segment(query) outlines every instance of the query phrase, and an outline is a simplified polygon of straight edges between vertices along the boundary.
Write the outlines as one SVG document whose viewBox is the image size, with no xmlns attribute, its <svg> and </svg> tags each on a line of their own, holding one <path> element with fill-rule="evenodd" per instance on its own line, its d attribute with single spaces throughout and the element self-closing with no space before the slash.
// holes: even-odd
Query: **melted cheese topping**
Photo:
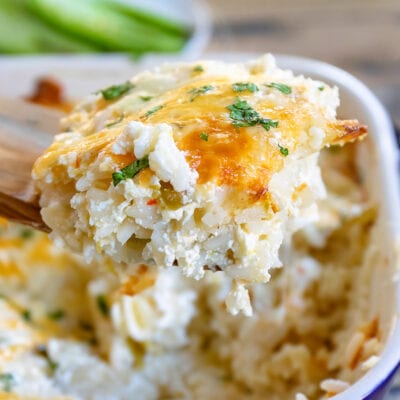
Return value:
<svg viewBox="0 0 400 400">
<path fill-rule="evenodd" d="M 322 83 L 278 69 L 270 55 L 252 63 L 242 64 L 227 64 L 219 62 L 202 62 L 203 72 L 195 71 L 193 64 L 173 64 L 140 74 L 131 80 L 132 89 L 120 97 L 108 101 L 99 93 L 81 104 L 63 121 L 63 131 L 49 149 L 35 164 L 33 174 L 41 191 L 42 217 L 57 237 L 90 260 L 101 254 L 107 254 L 115 261 L 128 264 L 150 263 L 160 267 L 178 266 L 185 275 L 198 279 L 204 277 L 206 270 L 222 270 L 234 281 L 226 303 L 231 312 L 251 314 L 251 301 L 245 285 L 252 282 L 267 282 L 270 277 L 270 269 L 280 267 L 279 250 L 284 240 L 305 224 L 317 218 L 316 200 L 324 196 L 325 192 L 318 164 L 318 155 L 321 149 L 332 144 L 342 144 L 363 136 L 367 129 L 354 120 L 342 121 L 336 119 L 336 108 L 339 102 L 337 89 L 326 86 L 320 91 Z M 112 177 L 117 172 L 143 157 L 148 157 L 148 168 L 115 184 Z M 127 293 L 145 290 L 129 281 L 124 287 Z"/>
<path fill-rule="evenodd" d="M 232 187 L 239 193 L 246 193 L 251 201 L 264 200 L 268 195 L 268 183 L 272 175 L 282 169 L 285 157 L 281 152 L 281 146 L 287 149 L 289 154 L 299 154 L 303 157 L 327 145 L 351 140 L 365 133 L 365 128 L 351 120 L 353 130 L 349 132 L 349 124 L 330 118 L 322 107 L 315 102 L 310 102 L 307 96 L 307 89 L 303 82 L 292 85 L 290 94 L 281 93 L 275 88 L 268 88 L 265 74 L 253 74 L 250 81 L 260 88 L 254 93 L 247 91 L 236 93 L 232 87 L 236 80 L 223 78 L 211 74 L 205 77 L 187 77 L 178 82 L 172 88 L 161 93 L 155 98 L 131 109 L 132 95 L 117 101 L 120 105 L 120 112 L 113 111 L 111 118 L 117 120 L 117 124 L 96 131 L 94 124 L 88 126 L 88 121 L 79 124 L 79 133 L 82 137 L 56 141 L 38 161 L 34 169 L 34 175 L 40 177 L 56 165 L 61 156 L 72 153 L 76 154 L 75 165 L 78 169 L 93 162 L 100 151 L 109 156 L 120 170 L 135 160 L 133 154 L 115 155 L 112 150 L 112 145 L 121 133 L 121 127 L 132 121 L 139 121 L 150 125 L 166 123 L 173 128 L 174 140 L 180 150 L 184 152 L 191 168 L 197 171 L 199 184 L 211 182 Z M 248 127 L 235 127 L 228 108 L 239 98 L 245 100 L 259 113 L 260 117 L 278 121 L 278 127 L 267 131 L 260 125 Z M 308 132 L 312 126 L 317 126 L 326 133 L 318 148 L 310 146 Z M 101 98 L 96 101 L 94 113 L 99 113 L 107 106 L 107 102 Z M 193 95 L 194 91 L 205 87 L 212 88 L 206 92 Z M 209 136 L 207 142 L 201 138 L 203 132 Z M 93 113 L 87 117 L 95 117 Z"/>
</svg>

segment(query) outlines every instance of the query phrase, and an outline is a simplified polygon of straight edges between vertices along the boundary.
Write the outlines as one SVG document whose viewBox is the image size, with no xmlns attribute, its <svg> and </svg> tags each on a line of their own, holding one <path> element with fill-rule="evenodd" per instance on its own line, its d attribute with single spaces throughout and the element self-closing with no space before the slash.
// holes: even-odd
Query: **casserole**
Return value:
<svg viewBox="0 0 400 400">
<path fill-rule="evenodd" d="M 399 165 L 399 152 L 396 142 L 393 124 L 383 106 L 370 90 L 361 82 L 343 70 L 321 62 L 298 57 L 280 56 L 277 61 L 282 68 L 290 68 L 297 72 L 319 79 L 338 86 L 341 94 L 341 105 L 338 111 L 339 115 L 344 118 L 348 115 L 352 115 L 358 118 L 369 126 L 369 139 L 360 164 L 361 168 L 370 175 L 368 181 L 369 194 L 380 206 L 381 213 L 378 219 L 378 223 L 380 234 L 378 245 L 389 258 L 389 268 L 377 279 L 372 279 L 370 307 L 379 310 L 380 315 L 385 316 L 387 323 L 386 328 L 387 342 L 380 359 L 376 366 L 344 392 L 334 397 L 335 400 L 359 400 L 363 399 L 374 400 L 382 399 L 387 390 L 400 362 L 400 327 L 398 319 L 400 308 L 400 285 L 397 274 L 399 263 L 400 227 L 400 193 L 398 169 Z"/>
<path fill-rule="evenodd" d="M 369 126 L 370 140 L 363 148 L 363 156 L 360 162 L 360 167 L 366 177 L 370 197 L 382 207 L 377 223 L 378 231 L 374 238 L 376 242 L 371 251 L 375 251 L 376 266 L 369 290 L 371 294 L 369 307 L 372 313 L 377 313 L 381 320 L 384 337 L 387 338 L 387 345 L 378 363 L 366 375 L 344 392 L 334 397 L 343 400 L 380 399 L 386 389 L 400 359 L 400 329 L 397 322 L 397 315 L 399 308 L 395 280 L 398 261 L 399 223 L 399 187 L 397 173 L 398 154 L 390 121 L 382 107 L 369 90 L 354 78 L 338 69 L 328 65 L 310 60 L 280 56 L 277 64 L 284 68 L 290 68 L 296 73 L 301 73 L 340 86 L 342 105 L 339 113 L 342 118 L 353 116 L 358 118 Z M 38 59 L 36 65 L 37 70 L 45 71 L 53 68 L 53 74 L 57 77 L 69 88 L 63 81 L 65 74 L 78 82 L 95 67 L 89 63 L 78 72 L 79 66 L 75 71 L 62 65 L 62 61 L 54 70 L 54 65 L 41 63 Z M 131 67 L 127 62 L 121 69 L 121 74 L 115 74 L 119 64 L 114 60 L 114 68 L 108 70 L 118 76 L 118 80 L 132 74 Z M 82 88 L 70 86 L 74 93 L 73 97 L 80 97 Z M 17 67 L 27 69 L 20 61 L 9 60 L 9 65 L 14 63 Z M 7 76 L 6 70 L 1 76 Z M 102 85 L 98 84 L 93 90 Z M 130 73 L 126 76 L 122 73 Z M 104 68 L 103 73 L 107 75 Z"/>
</svg>

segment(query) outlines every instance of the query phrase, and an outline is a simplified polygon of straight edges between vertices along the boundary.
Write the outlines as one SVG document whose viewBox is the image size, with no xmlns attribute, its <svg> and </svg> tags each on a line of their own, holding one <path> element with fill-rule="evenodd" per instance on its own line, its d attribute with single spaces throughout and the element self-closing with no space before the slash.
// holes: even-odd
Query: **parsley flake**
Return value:
<svg viewBox="0 0 400 400">
<path fill-rule="evenodd" d="M 108 101 L 116 99 L 120 97 L 131 90 L 135 86 L 130 82 L 128 81 L 124 83 L 119 85 L 114 85 L 102 90 L 100 90 L 95 93 L 101 93 L 104 99 Z"/>
<path fill-rule="evenodd" d="M 149 167 L 149 161 L 148 156 L 146 156 L 141 159 L 138 159 L 133 162 L 119 171 L 112 174 L 112 176 L 114 187 L 116 186 L 122 181 L 133 178 L 142 170 Z"/>
<path fill-rule="evenodd" d="M 122 122 L 122 121 L 124 117 L 122 113 L 118 119 L 109 123 L 105 125 L 106 128 L 110 128 L 110 127 L 114 126 L 119 123 Z"/>
<path fill-rule="evenodd" d="M 105 296 L 103 295 L 98 295 L 96 298 L 96 302 L 98 307 L 100 311 L 104 316 L 108 316 L 109 312 L 109 307 Z"/>
<path fill-rule="evenodd" d="M 32 315 L 30 310 L 26 309 L 21 312 L 21 314 L 22 318 L 27 322 L 31 322 L 32 320 Z"/>
<path fill-rule="evenodd" d="M 152 96 L 140 96 L 140 99 L 145 102 L 149 101 L 154 97 Z"/>
<path fill-rule="evenodd" d="M 20 237 L 23 239 L 29 239 L 33 237 L 35 233 L 32 229 L 22 229 L 20 233 Z"/>
<path fill-rule="evenodd" d="M 200 65 L 198 65 L 194 67 L 193 70 L 195 72 L 203 72 L 204 70 L 204 68 Z"/>
<path fill-rule="evenodd" d="M 279 122 L 278 121 L 264 118 L 263 118 L 259 120 L 259 122 L 263 127 L 266 131 L 268 131 L 272 128 L 274 128 L 278 127 Z"/>
<path fill-rule="evenodd" d="M 58 363 L 53 360 L 52 359 L 48 353 L 47 347 L 43 344 L 40 344 L 36 346 L 35 351 L 38 355 L 43 357 L 46 359 L 51 376 L 52 375 L 54 374 L 59 365 Z"/>
<path fill-rule="evenodd" d="M 51 311 L 47 314 L 49 318 L 55 321 L 57 321 L 65 317 L 65 311 L 60 309 L 56 309 L 56 310 Z"/>
<path fill-rule="evenodd" d="M 318 89 L 320 91 L 324 91 L 325 87 L 326 86 L 319 86 Z"/>
<path fill-rule="evenodd" d="M 260 120 L 260 116 L 257 111 L 254 110 L 246 100 L 241 100 L 237 98 L 234 104 L 230 105 L 227 107 L 230 111 L 230 117 L 233 121 L 233 125 L 237 127 L 244 127 L 253 126 L 257 124 Z"/>
<path fill-rule="evenodd" d="M 253 109 L 245 100 L 241 100 L 237 98 L 234 104 L 230 105 L 227 107 L 230 111 L 230 117 L 233 121 L 232 124 L 236 127 L 245 127 L 254 126 L 258 124 L 262 126 L 266 131 L 270 131 L 271 127 L 277 127 L 279 122 L 269 119 L 265 118 L 261 118 L 258 112 Z"/>
<path fill-rule="evenodd" d="M 288 156 L 289 152 L 288 148 L 284 147 L 280 145 L 278 145 L 280 153 L 284 156 L 286 156 L 284 157 Z"/>
<path fill-rule="evenodd" d="M 202 94 L 204 94 L 214 89 L 215 88 L 211 85 L 206 85 L 199 88 L 194 88 L 188 91 L 188 93 L 192 95 L 191 99 L 190 100 L 191 102 L 197 97 Z"/>
<path fill-rule="evenodd" d="M 252 93 L 253 93 L 260 90 L 259 89 L 257 85 L 253 83 L 249 82 L 243 83 L 244 82 L 240 82 L 238 83 L 234 83 L 232 86 L 234 92 L 238 92 L 249 91 Z"/>
<path fill-rule="evenodd" d="M 147 117 L 153 114 L 163 108 L 163 105 L 160 105 L 156 106 L 146 112 L 145 117 Z"/>
<path fill-rule="evenodd" d="M 51 374 L 54 374 L 59 365 L 58 363 L 49 358 L 48 360 L 48 364 Z"/>
<path fill-rule="evenodd" d="M 206 141 L 207 143 L 208 139 L 208 134 L 204 132 L 202 132 L 201 134 L 200 132 L 200 136 L 201 140 Z"/>
<path fill-rule="evenodd" d="M 12 387 L 16 384 L 13 374 L 9 373 L 1 373 L 0 376 L 0 381 L 2 385 L 4 392 L 10 392 L 12 391 Z"/>
<path fill-rule="evenodd" d="M 270 88 L 274 88 L 278 90 L 284 94 L 288 94 L 292 93 L 292 90 L 290 86 L 281 83 L 273 82 L 269 84 L 264 85 Z"/>
</svg>

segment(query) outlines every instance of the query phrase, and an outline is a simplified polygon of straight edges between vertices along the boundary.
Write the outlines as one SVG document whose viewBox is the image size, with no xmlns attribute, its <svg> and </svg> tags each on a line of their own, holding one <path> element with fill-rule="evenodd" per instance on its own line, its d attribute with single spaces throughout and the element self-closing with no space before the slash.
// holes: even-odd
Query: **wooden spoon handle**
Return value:
<svg viewBox="0 0 400 400">
<path fill-rule="evenodd" d="M 50 232 L 50 230 L 47 225 L 43 221 L 40 212 L 40 208 L 38 204 L 27 202 L 11 197 L 4 193 L 0 192 L 0 214 L 4 217 L 11 221 L 30 226 L 41 231 Z"/>
<path fill-rule="evenodd" d="M 0 215 L 10 220 L 31 226 L 37 229 L 48 230 L 41 218 L 37 195 L 35 191 L 31 176 L 32 166 L 39 155 L 51 144 L 54 134 L 58 132 L 59 118 L 63 115 L 61 112 L 13 99 L 0 99 Z"/>
<path fill-rule="evenodd" d="M 0 114 L 1 116 L 32 130 L 35 134 L 35 142 L 40 143 L 44 147 L 48 145 L 49 135 L 53 136 L 54 134 L 58 133 L 60 120 L 65 114 L 61 111 L 49 107 L 45 107 L 18 99 L 13 99 L 0 97 Z"/>
</svg>

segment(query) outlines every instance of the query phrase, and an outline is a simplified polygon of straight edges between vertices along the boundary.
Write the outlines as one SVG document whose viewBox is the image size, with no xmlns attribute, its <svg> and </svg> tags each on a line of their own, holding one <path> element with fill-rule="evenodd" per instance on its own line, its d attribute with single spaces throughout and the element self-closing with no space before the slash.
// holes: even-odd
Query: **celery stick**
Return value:
<svg viewBox="0 0 400 400">
<path fill-rule="evenodd" d="M 8 4 L 3 4 L 2 2 L 0 10 L 0 51 L 4 53 L 12 53 L 16 54 L 21 53 L 34 53 L 40 51 L 34 37 L 37 32 L 36 28 L 31 25 L 30 20 L 26 20 L 25 15 L 21 14 L 18 10 L 8 6 Z"/>
<path fill-rule="evenodd" d="M 66 36 L 50 28 L 27 13 L 20 1 L 2 0 L 0 4 L 0 52 L 16 54 L 25 53 L 66 52 L 86 52 L 98 50 L 94 46 L 83 41 Z"/>
<path fill-rule="evenodd" d="M 163 16 L 154 13 L 150 11 L 129 5 L 117 0 L 101 0 L 106 6 L 112 8 L 117 11 L 121 13 L 143 22 L 149 25 L 157 26 L 162 30 L 170 32 L 184 37 L 188 36 L 190 29 L 182 23 Z"/>
<path fill-rule="evenodd" d="M 57 27 L 78 37 L 84 38 L 114 51 L 125 51 L 137 53 L 148 51 L 177 51 L 184 45 L 184 39 L 168 33 L 163 33 L 158 30 L 133 20 L 133 19 L 111 9 L 100 2 L 95 0 L 81 0 L 77 1 L 67 0 L 26 0 L 31 10 L 49 23 Z"/>
</svg>

